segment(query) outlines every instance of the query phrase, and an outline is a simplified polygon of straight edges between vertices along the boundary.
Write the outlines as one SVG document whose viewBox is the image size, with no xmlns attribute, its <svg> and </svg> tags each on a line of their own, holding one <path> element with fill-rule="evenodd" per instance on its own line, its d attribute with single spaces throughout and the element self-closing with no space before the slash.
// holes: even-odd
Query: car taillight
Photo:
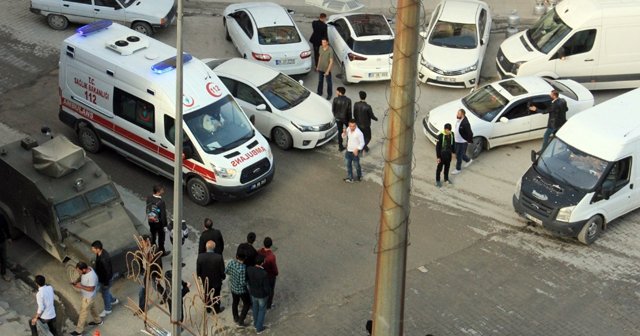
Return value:
<svg viewBox="0 0 640 336">
<path fill-rule="evenodd" d="M 261 61 L 269 61 L 271 60 L 271 56 L 269 54 L 265 54 L 252 52 L 252 55 L 254 59 Z"/>
<path fill-rule="evenodd" d="M 361 61 L 367 60 L 367 58 L 353 53 L 348 53 L 348 57 L 350 61 L 360 60 Z"/>
<path fill-rule="evenodd" d="M 311 56 L 311 51 L 309 50 L 305 51 L 304 51 L 300 54 L 300 58 L 303 59 L 307 58 Z"/>
</svg>

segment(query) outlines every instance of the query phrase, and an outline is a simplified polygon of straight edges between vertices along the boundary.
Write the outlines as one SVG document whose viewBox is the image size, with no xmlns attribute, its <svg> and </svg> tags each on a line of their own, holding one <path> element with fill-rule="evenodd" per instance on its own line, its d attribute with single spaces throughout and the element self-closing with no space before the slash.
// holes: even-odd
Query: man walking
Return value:
<svg viewBox="0 0 640 336">
<path fill-rule="evenodd" d="M 80 290 L 82 296 L 81 307 L 76 328 L 77 329 L 70 334 L 76 336 L 82 335 L 84 330 L 88 315 L 91 314 L 92 320 L 89 325 L 93 326 L 102 325 L 103 321 L 99 316 L 95 304 L 95 300 L 97 292 L 98 281 L 98 277 L 94 270 L 85 263 L 83 262 L 78 262 L 76 266 L 76 270 L 80 276 L 79 280 L 72 283 L 74 287 Z"/>
<path fill-rule="evenodd" d="M 265 330 L 264 323 L 267 307 L 266 309 L 270 290 L 270 286 L 267 272 L 263 269 L 264 257 L 259 254 L 256 258 L 256 265 L 247 268 L 247 280 L 252 301 L 252 308 L 254 324 L 257 334 L 261 334 Z"/>
<path fill-rule="evenodd" d="M 448 123 L 444 125 L 444 130 L 438 134 L 437 138 L 436 147 L 437 165 L 436 174 L 436 186 L 441 188 L 442 184 L 440 178 L 441 173 L 444 167 L 444 179 L 445 183 L 451 184 L 449 177 L 449 170 L 453 152 L 455 148 L 454 135 L 451 131 L 452 125 Z"/>
<path fill-rule="evenodd" d="M 465 163 L 464 167 L 467 167 L 474 161 L 466 155 L 468 144 L 473 142 L 473 134 L 468 120 L 465 115 L 466 113 L 464 109 L 459 109 L 457 112 L 457 118 L 454 135 L 455 142 L 456 164 L 456 169 L 451 174 L 455 175 L 460 173 L 462 168 L 462 164 L 463 160 Z"/>
<path fill-rule="evenodd" d="M 202 282 L 206 292 L 209 293 L 210 289 L 214 289 L 214 293 L 213 296 L 215 301 L 213 304 L 214 311 L 219 314 L 224 310 L 220 303 L 220 297 L 222 282 L 225 278 L 225 267 L 223 257 L 215 252 L 215 242 L 211 240 L 206 242 L 206 252 L 198 255 L 196 268 L 196 273 Z M 210 312 L 211 308 L 207 307 L 207 311 Z M 210 305 L 209 301 L 206 305 Z"/>
<path fill-rule="evenodd" d="M 31 320 L 29 324 L 32 336 L 38 336 L 37 323 L 38 320 L 47 325 L 50 333 L 54 336 L 58 336 L 56 325 L 56 314 L 54 304 L 54 290 L 50 285 L 46 285 L 46 281 L 44 275 L 35 275 L 35 282 L 38 288 L 38 291 L 36 295 L 37 307 L 37 312 Z"/>
<path fill-rule="evenodd" d="M 559 94 L 557 90 L 553 90 L 549 93 L 552 100 L 551 105 L 547 109 L 538 109 L 535 105 L 531 105 L 529 108 L 530 111 L 536 112 L 540 110 L 540 113 L 545 114 L 549 114 L 547 127 L 544 134 L 543 139 L 542 149 L 541 150 L 545 148 L 549 141 L 551 135 L 557 133 L 555 132 L 561 128 L 566 121 L 566 113 L 568 109 L 566 102 L 564 99 L 559 98 Z"/>
<path fill-rule="evenodd" d="M 232 313 L 235 323 L 239 326 L 245 326 L 244 321 L 251 306 L 251 299 L 247 288 L 246 275 L 246 265 L 244 264 L 246 257 L 242 251 L 239 251 L 234 260 L 229 261 L 226 267 L 225 274 L 229 276 L 229 283 L 232 296 Z M 243 305 L 241 313 L 238 314 L 239 301 L 242 300 Z"/>
<path fill-rule="evenodd" d="M 99 240 L 92 242 L 91 249 L 95 255 L 94 268 L 98 277 L 100 290 L 104 303 L 104 310 L 98 315 L 102 318 L 111 313 L 113 304 L 118 304 L 119 300 L 113 297 L 112 293 L 109 291 L 112 285 L 113 271 L 111 259 L 109 253 L 103 249 L 103 243 Z"/>
<path fill-rule="evenodd" d="M 347 125 L 347 121 L 352 118 L 352 104 L 351 99 L 345 96 L 346 90 L 344 87 L 338 87 L 336 91 L 336 96 L 333 101 L 332 107 L 332 111 L 336 122 L 338 133 L 338 141 L 339 151 L 345 150 L 345 147 L 343 145 L 343 140 L 340 136 Z"/>
<path fill-rule="evenodd" d="M 10 233 L 9 224 L 8 220 L 6 219 L 4 215 L 0 214 L 0 275 L 4 281 L 8 282 L 12 280 L 6 273 L 8 267 L 7 250 L 7 245 L 11 243 L 12 241 Z"/>
<path fill-rule="evenodd" d="M 267 309 L 271 309 L 273 305 L 273 299 L 275 291 L 276 278 L 278 275 L 278 269 L 276 261 L 276 257 L 271 248 L 273 243 L 272 239 L 269 237 L 265 237 L 263 244 L 264 247 L 257 252 L 264 257 L 263 269 L 267 272 L 270 290 L 267 302 Z"/>
<path fill-rule="evenodd" d="M 321 13 L 318 19 L 312 22 L 312 27 L 313 31 L 309 41 L 310 41 L 313 47 L 314 51 L 314 59 L 316 66 L 318 65 L 319 49 L 322 43 L 322 39 L 328 39 L 327 32 L 327 23 L 326 25 L 327 16 L 325 13 Z"/>
<path fill-rule="evenodd" d="M 359 160 L 361 151 L 364 147 L 364 137 L 361 131 L 357 128 L 355 120 L 351 119 L 348 124 L 348 128 L 343 131 L 342 137 L 346 139 L 347 144 L 345 156 L 345 161 L 347 172 L 347 178 L 344 179 L 345 182 L 350 183 L 354 182 L 353 175 L 353 165 L 355 165 L 357 175 L 357 179 L 354 181 L 360 182 L 362 179 L 362 173 Z"/>
<path fill-rule="evenodd" d="M 164 246 L 165 238 L 165 228 L 167 225 L 167 220 L 166 205 L 162 197 L 165 192 L 165 188 L 161 185 L 153 185 L 153 195 L 147 197 L 146 204 L 147 217 L 150 229 L 151 237 L 151 242 L 157 246 L 158 250 L 163 252 L 162 256 L 167 256 L 170 252 L 166 251 Z"/>
<path fill-rule="evenodd" d="M 204 219 L 204 230 L 200 236 L 199 241 L 198 254 L 206 252 L 206 242 L 211 240 L 215 242 L 215 248 L 214 252 L 222 256 L 224 249 L 224 240 L 220 230 L 213 228 L 213 221 L 209 218 Z"/>
<path fill-rule="evenodd" d="M 318 72 L 319 80 L 317 90 L 317 94 L 321 96 L 323 95 L 324 80 L 326 79 L 327 85 L 327 100 L 330 100 L 332 95 L 332 81 L 331 72 L 333 64 L 333 49 L 328 45 L 328 40 L 325 36 L 321 41 L 321 45 L 319 49 L 319 53 L 318 60 L 316 67 L 316 71 Z"/>
<path fill-rule="evenodd" d="M 255 265 L 255 260 L 257 255 L 257 251 L 253 245 L 256 239 L 256 235 L 253 231 L 247 234 L 247 242 L 240 244 L 237 249 L 237 254 L 244 254 L 245 258 L 244 263 L 247 267 Z"/>
<path fill-rule="evenodd" d="M 363 151 L 367 152 L 369 151 L 368 144 L 371 139 L 371 120 L 378 121 L 377 117 L 373 114 L 372 107 L 365 101 L 367 96 L 366 91 L 359 91 L 360 101 L 355 103 L 353 107 L 353 112 L 354 118 L 358 127 L 363 134 L 364 138 L 364 146 Z"/>
</svg>

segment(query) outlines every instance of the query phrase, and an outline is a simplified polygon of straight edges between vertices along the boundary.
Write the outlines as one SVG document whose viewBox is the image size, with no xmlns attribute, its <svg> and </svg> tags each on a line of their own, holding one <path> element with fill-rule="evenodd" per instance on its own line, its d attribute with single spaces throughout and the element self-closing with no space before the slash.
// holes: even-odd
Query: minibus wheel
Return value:
<svg viewBox="0 0 640 336">
<path fill-rule="evenodd" d="M 89 127 L 84 125 L 80 125 L 77 132 L 79 140 L 81 145 L 87 152 L 94 153 L 98 153 L 101 148 L 101 143 L 99 138 L 93 129 Z"/>
<path fill-rule="evenodd" d="M 599 215 L 595 215 L 588 220 L 583 227 L 577 237 L 580 242 L 586 245 L 590 245 L 592 243 L 598 238 L 602 231 L 603 223 L 603 218 Z"/>
<path fill-rule="evenodd" d="M 187 189 L 189 198 L 195 203 L 199 205 L 204 206 L 208 205 L 211 201 L 211 196 L 209 192 L 208 188 L 205 182 L 199 177 L 191 177 L 187 182 Z"/>
</svg>

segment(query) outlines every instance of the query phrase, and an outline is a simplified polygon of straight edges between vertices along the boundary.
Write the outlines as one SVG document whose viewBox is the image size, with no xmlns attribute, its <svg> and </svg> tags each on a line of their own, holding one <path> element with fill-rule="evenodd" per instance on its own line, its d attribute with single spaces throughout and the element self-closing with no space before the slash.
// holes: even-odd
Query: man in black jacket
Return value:
<svg viewBox="0 0 640 336">
<path fill-rule="evenodd" d="M 370 105 L 365 101 L 367 96 L 366 91 L 359 91 L 360 101 L 355 103 L 353 107 L 353 112 L 354 118 L 358 127 L 362 131 L 364 138 L 364 142 L 365 142 L 363 150 L 367 152 L 369 151 L 368 144 L 371 139 L 371 120 L 379 121 L 374 114 Z"/>
<path fill-rule="evenodd" d="M 444 127 L 444 130 L 438 134 L 437 138 L 436 149 L 437 163 L 436 178 L 436 186 L 441 187 L 442 185 L 440 181 L 440 175 L 444 167 L 444 179 L 445 183 L 451 184 L 449 177 L 449 170 L 452 157 L 452 154 L 455 149 L 454 135 L 451 131 L 452 127 L 448 122 Z"/>
<path fill-rule="evenodd" d="M 225 309 L 220 304 L 220 296 L 222 283 L 226 276 L 225 273 L 225 264 L 222 256 L 214 252 L 215 248 L 215 242 L 211 240 L 206 242 L 206 252 L 198 254 L 196 269 L 196 275 L 200 278 L 207 294 L 211 289 L 215 290 L 213 295 L 214 299 L 213 308 L 216 313 L 220 313 Z M 211 308 L 207 307 L 207 311 L 210 312 Z"/>
<path fill-rule="evenodd" d="M 199 240 L 198 254 L 206 252 L 206 242 L 211 240 L 215 242 L 215 247 L 214 252 L 218 254 L 223 255 L 224 247 L 224 240 L 220 230 L 213 228 L 213 221 L 209 218 L 204 219 L 204 226 L 205 228 L 200 237 Z"/>
<path fill-rule="evenodd" d="M 245 257 L 244 263 L 247 267 L 255 265 L 256 256 L 259 254 L 253 245 L 256 239 L 256 235 L 253 231 L 247 234 L 247 242 L 240 244 L 237 249 L 237 254 L 243 254 Z"/>
<path fill-rule="evenodd" d="M 332 107 L 332 111 L 335 119 L 338 130 L 338 139 L 339 151 L 344 151 L 343 141 L 342 136 L 343 130 L 347 125 L 348 120 L 352 119 L 352 104 L 351 99 L 345 96 L 346 90 L 344 87 L 338 87 L 336 90 L 336 96 L 333 101 Z"/>
<path fill-rule="evenodd" d="M 460 108 L 457 112 L 457 120 L 454 133 L 456 160 L 456 169 L 451 174 L 455 175 L 460 173 L 462 168 L 462 161 L 466 162 L 465 163 L 464 167 L 467 167 L 474 161 L 466 155 L 468 144 L 473 142 L 473 133 L 471 129 L 470 124 L 466 117 L 466 111 Z"/>
<path fill-rule="evenodd" d="M 263 269 L 264 257 L 259 254 L 256 258 L 256 266 L 247 267 L 246 273 L 249 290 L 251 296 L 254 325 L 258 334 L 265 330 L 264 323 L 267 307 L 267 302 L 271 289 L 267 272 Z"/>
<path fill-rule="evenodd" d="M 153 195 L 149 196 L 146 201 L 147 217 L 150 229 L 151 237 L 151 242 L 157 246 L 158 250 L 163 252 L 163 256 L 167 256 L 170 252 L 166 251 L 164 246 L 165 238 L 165 228 L 167 225 L 167 220 L 166 205 L 162 197 L 165 191 L 164 187 L 158 184 L 153 186 Z"/>
<path fill-rule="evenodd" d="M 6 273 L 8 265 L 7 254 L 7 244 L 11 243 L 11 237 L 8 220 L 3 216 L 5 215 L 0 214 L 0 275 L 4 281 L 11 281 L 11 279 Z"/>
<path fill-rule="evenodd" d="M 322 39 L 328 39 L 327 32 L 327 25 L 326 23 L 327 17 L 325 13 L 320 13 L 318 20 L 314 20 L 312 23 L 312 27 L 313 31 L 309 41 L 310 41 L 313 47 L 314 51 L 314 60 L 317 67 L 318 62 L 319 50 L 321 45 Z"/>
<path fill-rule="evenodd" d="M 98 277 L 100 291 L 102 295 L 104 304 L 104 310 L 99 314 L 101 318 L 103 318 L 112 312 L 112 305 L 119 303 L 118 299 L 114 297 L 110 291 L 112 285 L 113 273 L 113 269 L 110 255 L 107 251 L 103 249 L 103 243 L 99 240 L 95 240 L 91 246 L 91 251 L 95 254 L 94 269 Z"/>
<path fill-rule="evenodd" d="M 535 112 L 539 110 L 542 114 L 549 113 L 547 128 L 544 134 L 543 141 L 542 149 L 544 149 L 548 143 L 550 136 L 562 127 L 566 121 L 566 113 L 568 109 L 567 105 L 565 100 L 559 98 L 559 94 L 557 90 L 553 90 L 549 93 L 552 100 L 550 107 L 547 109 L 539 109 L 534 105 L 530 106 L 528 110 Z"/>
</svg>

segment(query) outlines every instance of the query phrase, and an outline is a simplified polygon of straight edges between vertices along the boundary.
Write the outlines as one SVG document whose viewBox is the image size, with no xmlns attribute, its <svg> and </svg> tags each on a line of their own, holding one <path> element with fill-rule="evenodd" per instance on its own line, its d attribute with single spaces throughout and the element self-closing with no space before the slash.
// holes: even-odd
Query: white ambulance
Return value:
<svg viewBox="0 0 640 336">
<path fill-rule="evenodd" d="M 96 153 L 104 146 L 110 147 L 127 158 L 151 171 L 173 179 L 176 64 L 176 49 L 124 26 L 108 21 L 98 21 L 78 29 L 76 34 L 66 39 L 62 44 L 59 67 L 60 110 L 58 118 L 77 132 L 80 144 L 87 152 Z M 234 199 L 250 195 L 271 182 L 275 170 L 272 153 L 267 141 L 253 126 L 221 81 L 203 62 L 185 53 L 183 57 L 184 65 L 183 112 L 184 143 L 183 176 L 189 196 L 195 203 L 206 206 L 211 200 Z"/>
</svg>

